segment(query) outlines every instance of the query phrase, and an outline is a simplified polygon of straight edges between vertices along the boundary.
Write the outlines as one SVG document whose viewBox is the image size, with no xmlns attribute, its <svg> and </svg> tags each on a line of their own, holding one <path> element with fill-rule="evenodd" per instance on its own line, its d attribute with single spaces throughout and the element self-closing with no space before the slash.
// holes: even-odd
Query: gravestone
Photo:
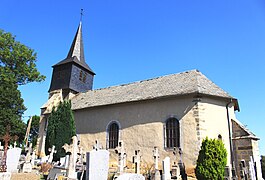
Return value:
<svg viewBox="0 0 265 180">
<path fill-rule="evenodd" d="M 22 172 L 25 173 L 31 173 L 32 171 L 32 165 L 30 161 L 31 161 L 31 159 L 30 152 L 28 152 L 25 159 L 25 163 L 23 164 L 23 168 Z"/>
<path fill-rule="evenodd" d="M 49 148 L 50 153 L 48 157 L 48 163 L 52 163 L 53 158 L 53 154 L 57 152 L 55 149 L 55 148 L 54 144 L 51 149 Z"/>
<path fill-rule="evenodd" d="M 115 149 L 116 154 L 118 154 L 118 174 L 122 174 L 124 170 L 124 167 L 126 167 L 126 155 L 127 157 L 125 150 L 123 141 L 119 141 L 118 145 Z"/>
<path fill-rule="evenodd" d="M 135 155 L 133 157 L 133 162 L 135 165 L 135 172 L 136 174 L 140 174 L 140 170 L 141 164 L 140 166 L 141 161 L 140 150 L 136 150 L 135 153 Z"/>
<path fill-rule="evenodd" d="M 21 153 L 21 148 L 11 148 L 13 149 L 8 149 L 7 152 L 7 157 L 6 162 L 7 168 L 7 172 L 17 172 L 18 170 L 17 168 L 19 161 Z"/>
<path fill-rule="evenodd" d="M 170 167 L 170 159 L 171 158 L 167 157 L 163 160 L 163 174 L 162 179 L 165 180 L 171 180 Z"/>
<path fill-rule="evenodd" d="M 66 152 L 70 152 L 71 153 L 69 161 L 68 171 L 67 174 L 68 178 L 72 178 L 73 179 L 77 178 L 77 174 L 75 170 L 76 170 L 76 165 L 78 149 L 78 140 L 76 136 L 74 136 L 72 137 L 72 141 L 71 145 L 66 144 L 62 147 L 64 148 Z"/>
<path fill-rule="evenodd" d="M 9 172 L 0 172 L 0 180 L 10 180 L 11 178 L 11 173 Z"/>
<path fill-rule="evenodd" d="M 139 174 L 127 173 L 125 173 L 119 176 L 118 177 L 116 180 L 145 180 L 145 177 L 143 175 Z"/>
<path fill-rule="evenodd" d="M 36 152 L 34 150 L 31 157 L 31 162 L 33 168 L 35 166 Z"/>
<path fill-rule="evenodd" d="M 252 156 L 250 156 L 249 167 L 249 173 L 251 180 L 256 180 L 256 174 L 253 160 Z"/>
<path fill-rule="evenodd" d="M 153 151 L 154 165 L 154 170 L 155 168 L 154 173 L 152 179 L 155 180 L 161 180 L 161 177 L 160 172 L 158 168 L 158 164 L 159 156 L 158 148 L 155 146 Z"/>
<path fill-rule="evenodd" d="M 109 151 L 105 150 L 92 150 L 92 151 L 87 153 L 86 162 L 86 180 L 107 180 L 108 176 L 109 162 Z"/>
</svg>

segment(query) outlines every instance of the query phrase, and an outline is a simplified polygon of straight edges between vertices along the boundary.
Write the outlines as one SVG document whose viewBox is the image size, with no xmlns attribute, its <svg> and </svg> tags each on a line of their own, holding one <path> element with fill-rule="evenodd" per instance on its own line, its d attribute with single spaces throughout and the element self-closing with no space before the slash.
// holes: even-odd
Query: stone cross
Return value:
<svg viewBox="0 0 265 180">
<path fill-rule="evenodd" d="M 175 162 L 177 158 L 177 157 L 179 154 L 179 149 L 176 147 L 173 148 L 174 164 L 177 162 Z"/>
<path fill-rule="evenodd" d="M 135 153 L 135 155 L 133 157 L 133 162 L 135 165 L 135 172 L 136 174 L 140 174 L 140 165 L 141 161 L 140 150 L 136 150 Z"/>
<path fill-rule="evenodd" d="M 98 150 L 102 149 L 102 146 L 98 140 L 97 141 L 96 139 L 95 144 L 93 147 L 94 150 L 98 151 Z"/>
<path fill-rule="evenodd" d="M 68 178 L 73 179 L 77 178 L 76 177 L 76 173 L 75 173 L 77 157 L 78 149 L 78 140 L 76 136 L 73 136 L 72 139 L 72 141 L 71 145 L 66 144 L 62 147 L 64 148 L 66 152 L 70 152 L 71 154 L 69 162 L 68 172 L 67 175 L 68 173 Z"/>
<path fill-rule="evenodd" d="M 118 154 L 118 168 L 119 166 L 118 173 L 121 174 L 122 174 L 124 170 L 124 168 L 126 165 L 126 154 L 124 146 L 123 141 L 119 141 L 118 145 L 115 149 L 116 154 Z"/>
<path fill-rule="evenodd" d="M 50 152 L 48 159 L 48 162 L 51 163 L 52 163 L 53 158 L 53 154 L 57 152 L 55 149 L 55 147 L 53 144 L 52 148 L 49 148 L 49 152 Z M 29 151 L 30 153 L 30 150 Z"/>
<path fill-rule="evenodd" d="M 155 145 L 153 152 L 154 162 L 154 166 L 155 170 L 158 170 L 158 164 L 159 154 L 158 149 Z"/>
<path fill-rule="evenodd" d="M 9 134 L 10 130 L 10 126 L 7 126 L 6 133 L 3 137 L 0 138 L 5 142 L 4 149 L 4 155 L 2 161 L 0 165 L 0 172 L 6 172 L 7 167 L 6 165 L 7 151 L 8 147 L 8 143 L 11 139 L 11 136 Z"/>
</svg>

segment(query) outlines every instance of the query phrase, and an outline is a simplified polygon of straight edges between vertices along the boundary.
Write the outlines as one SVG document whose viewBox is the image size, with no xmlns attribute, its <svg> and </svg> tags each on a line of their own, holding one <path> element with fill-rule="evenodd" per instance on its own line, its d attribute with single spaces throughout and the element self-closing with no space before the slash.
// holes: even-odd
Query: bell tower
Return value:
<svg viewBox="0 0 265 180">
<path fill-rule="evenodd" d="M 92 89 L 93 83 L 93 78 L 95 74 L 90 67 L 86 64 L 84 55 L 84 51 L 82 35 L 82 22 L 80 22 L 76 33 L 67 56 L 67 57 L 58 63 L 53 66 L 53 71 L 52 78 L 49 90 L 50 95 L 54 90 L 62 90 L 63 99 L 67 98 L 71 94 L 76 94 L 80 92 L 84 92 Z"/>
</svg>

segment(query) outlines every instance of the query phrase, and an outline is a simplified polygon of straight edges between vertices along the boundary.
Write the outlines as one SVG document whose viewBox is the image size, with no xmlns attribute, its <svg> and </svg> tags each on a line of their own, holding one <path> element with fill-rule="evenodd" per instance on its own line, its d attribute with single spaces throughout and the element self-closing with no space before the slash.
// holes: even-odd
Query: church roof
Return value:
<svg viewBox="0 0 265 180">
<path fill-rule="evenodd" d="M 73 41 L 71 45 L 71 47 L 66 58 L 53 66 L 53 67 L 73 62 L 84 68 L 90 72 L 94 75 L 96 75 L 95 74 L 91 68 L 86 64 L 84 54 L 84 50 L 82 34 L 82 24 L 81 21 L 79 25 Z"/>
<path fill-rule="evenodd" d="M 114 86 L 106 88 L 88 91 L 84 93 L 80 93 L 72 99 L 72 109 L 76 110 L 91 107 L 122 103 L 144 100 L 159 98 L 164 97 L 177 96 L 191 94 L 199 94 L 212 96 L 224 98 L 233 99 L 237 104 L 237 100 L 235 99 L 215 84 L 199 71 L 197 70 L 192 70 L 185 72 L 175 74 L 163 76 L 156 78 L 145 80 L 123 85 Z"/>
<path fill-rule="evenodd" d="M 246 133 L 245 135 L 233 137 L 233 139 L 238 139 L 247 138 L 259 140 L 260 138 L 258 137 L 253 133 L 244 125 L 239 121 L 235 119 L 233 119 L 231 120 L 241 128 L 239 129 L 241 129 Z M 233 132 L 233 134 L 237 134 L 235 133 Z"/>
</svg>

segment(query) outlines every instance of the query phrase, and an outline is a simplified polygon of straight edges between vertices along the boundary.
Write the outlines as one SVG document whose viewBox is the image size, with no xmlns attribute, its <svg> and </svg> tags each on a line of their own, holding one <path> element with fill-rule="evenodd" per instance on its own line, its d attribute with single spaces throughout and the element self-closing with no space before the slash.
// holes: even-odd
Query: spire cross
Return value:
<svg viewBox="0 0 265 180">
<path fill-rule="evenodd" d="M 80 16 L 81 14 L 80 18 L 80 22 L 82 22 L 83 13 L 83 9 L 81 9 Z"/>
</svg>

